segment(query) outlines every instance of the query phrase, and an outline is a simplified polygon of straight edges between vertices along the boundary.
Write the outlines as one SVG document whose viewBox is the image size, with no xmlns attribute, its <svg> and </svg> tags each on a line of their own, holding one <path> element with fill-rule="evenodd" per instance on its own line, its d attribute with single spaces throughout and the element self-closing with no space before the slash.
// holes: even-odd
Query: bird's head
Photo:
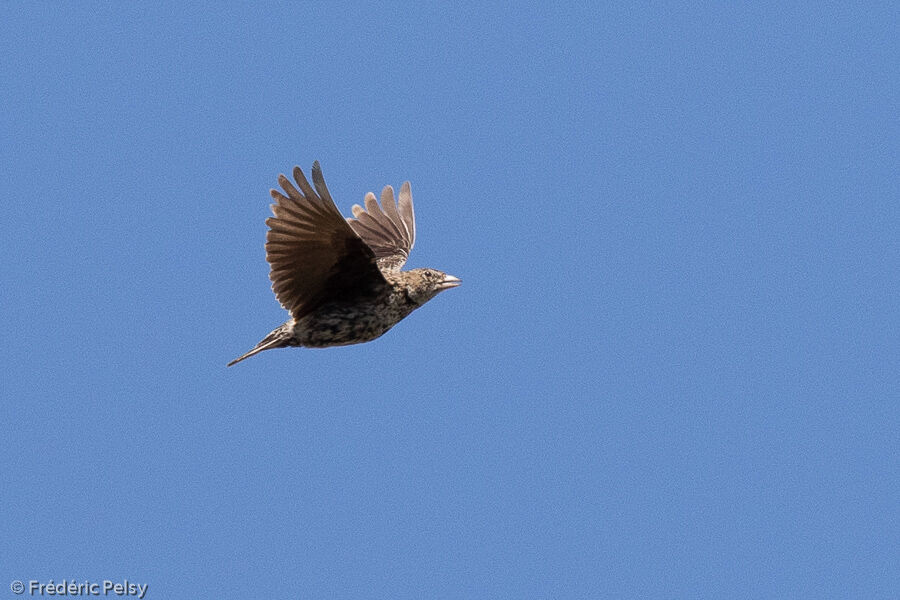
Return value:
<svg viewBox="0 0 900 600">
<path fill-rule="evenodd" d="M 410 299 L 417 304 L 422 305 L 442 291 L 460 285 L 461 280 L 453 276 L 434 269 L 424 268 L 410 270 L 404 273 L 407 293 Z"/>
</svg>

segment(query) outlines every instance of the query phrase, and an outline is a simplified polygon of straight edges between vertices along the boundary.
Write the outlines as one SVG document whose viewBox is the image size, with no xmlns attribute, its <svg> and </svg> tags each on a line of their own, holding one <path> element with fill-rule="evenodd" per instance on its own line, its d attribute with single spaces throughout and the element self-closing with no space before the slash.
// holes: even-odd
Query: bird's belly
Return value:
<svg viewBox="0 0 900 600">
<path fill-rule="evenodd" d="M 320 310 L 303 318 L 295 324 L 294 336 L 301 345 L 308 347 L 325 347 L 356 344 L 370 341 L 382 335 L 409 313 L 403 311 L 355 307 L 336 307 L 330 310 Z"/>
</svg>

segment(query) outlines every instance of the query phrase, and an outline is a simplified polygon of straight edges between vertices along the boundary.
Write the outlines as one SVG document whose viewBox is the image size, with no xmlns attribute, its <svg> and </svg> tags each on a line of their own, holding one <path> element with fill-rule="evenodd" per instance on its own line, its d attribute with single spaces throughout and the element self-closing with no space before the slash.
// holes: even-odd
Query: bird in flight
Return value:
<svg viewBox="0 0 900 600">
<path fill-rule="evenodd" d="M 274 217 L 267 218 L 266 258 L 271 267 L 270 276 L 275 296 L 292 318 L 272 331 L 253 348 L 227 365 L 231 366 L 264 350 L 292 346 L 320 348 L 361 343 L 377 339 L 405 317 L 442 291 L 460 285 L 460 279 L 437 270 L 425 268 L 401 271 L 415 242 L 415 224 L 410 183 L 403 183 L 396 202 L 390 185 L 383 188 L 380 207 L 373 193 L 366 194 L 363 206 L 352 206 L 353 218 L 345 219 L 336 207 L 327 188 L 318 161 L 312 167 L 312 187 L 299 167 L 292 170 L 296 186 L 282 174 L 277 180 L 285 193 L 272 189 Z"/>
</svg>

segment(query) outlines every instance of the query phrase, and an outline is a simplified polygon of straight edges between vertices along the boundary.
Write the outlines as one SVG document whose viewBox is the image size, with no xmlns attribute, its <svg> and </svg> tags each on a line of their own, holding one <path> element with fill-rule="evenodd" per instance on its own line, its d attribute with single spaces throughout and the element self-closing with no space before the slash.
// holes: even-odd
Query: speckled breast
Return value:
<svg viewBox="0 0 900 600">
<path fill-rule="evenodd" d="M 352 304 L 348 305 L 336 304 L 323 306 L 300 320 L 294 327 L 294 337 L 302 346 L 313 347 L 324 347 L 355 344 L 370 341 L 381 336 L 416 308 L 402 297 L 392 294 L 388 300 Z"/>
</svg>

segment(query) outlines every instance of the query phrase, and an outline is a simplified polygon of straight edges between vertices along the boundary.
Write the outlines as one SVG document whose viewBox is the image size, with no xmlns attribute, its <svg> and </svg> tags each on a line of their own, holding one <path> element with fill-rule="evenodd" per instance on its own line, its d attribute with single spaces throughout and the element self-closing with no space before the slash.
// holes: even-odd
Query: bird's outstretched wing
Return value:
<svg viewBox="0 0 900 600">
<path fill-rule="evenodd" d="M 275 216 L 265 220 L 270 229 L 267 234 L 266 257 L 271 266 L 270 276 L 274 293 L 281 304 L 296 318 L 300 318 L 324 303 L 331 301 L 347 301 L 375 294 L 386 282 L 378 267 L 374 252 L 350 227 L 335 206 L 326 186 L 319 163 L 315 162 L 312 169 L 313 189 L 299 167 L 294 167 L 293 174 L 299 190 L 282 174 L 278 179 L 287 196 L 274 189 L 270 192 L 276 203 L 271 206 Z"/>
<path fill-rule="evenodd" d="M 415 242 L 415 223 L 411 191 L 409 182 L 404 182 L 399 193 L 399 201 L 395 204 L 393 187 L 387 186 L 382 190 L 380 207 L 373 193 L 369 192 L 365 197 L 365 209 L 358 205 L 352 207 L 354 218 L 346 219 L 351 227 L 373 251 L 377 259 L 378 266 L 384 271 L 395 271 L 400 269 L 406 261 Z"/>
</svg>

